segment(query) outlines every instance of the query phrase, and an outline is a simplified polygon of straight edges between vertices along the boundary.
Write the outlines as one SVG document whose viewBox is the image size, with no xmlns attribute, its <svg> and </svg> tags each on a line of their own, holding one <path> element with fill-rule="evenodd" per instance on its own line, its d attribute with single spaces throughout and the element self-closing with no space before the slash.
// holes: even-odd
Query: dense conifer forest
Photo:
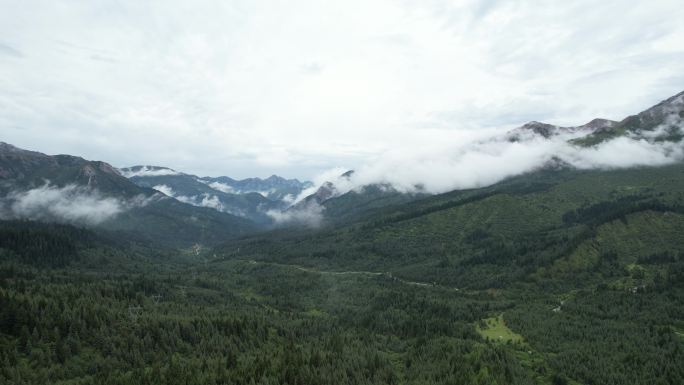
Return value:
<svg viewBox="0 0 684 385">
<path fill-rule="evenodd" d="M 96 232 L 73 226 L 23 221 L 3 221 L 0 233 L 0 383 L 15 384 L 595 384 L 680 384 L 684 382 L 684 216 L 682 201 L 684 178 L 681 165 L 656 169 L 580 172 L 566 171 L 532 174 L 480 190 L 454 192 L 384 209 L 352 222 L 314 230 L 294 229 L 251 236 L 213 248 L 167 249 L 117 239 L 116 233 Z"/>
</svg>

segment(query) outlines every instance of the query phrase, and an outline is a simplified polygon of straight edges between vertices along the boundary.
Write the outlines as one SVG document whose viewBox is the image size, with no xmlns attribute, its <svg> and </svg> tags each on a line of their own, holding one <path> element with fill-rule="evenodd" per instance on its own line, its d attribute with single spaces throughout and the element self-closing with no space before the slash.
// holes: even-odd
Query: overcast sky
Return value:
<svg viewBox="0 0 684 385">
<path fill-rule="evenodd" d="M 684 9 L 680 0 L 626 1 L 495 1 L 393 1 L 357 0 L 334 1 L 29 1 L 0 1 L 0 141 L 51 154 L 68 153 L 123 166 L 138 164 L 162 165 L 199 175 L 262 176 L 273 174 L 306 179 L 332 167 L 353 168 L 373 162 L 389 151 L 395 155 L 431 143 L 457 143 L 534 120 L 564 125 L 579 125 L 595 117 L 622 119 L 684 89 Z"/>
</svg>

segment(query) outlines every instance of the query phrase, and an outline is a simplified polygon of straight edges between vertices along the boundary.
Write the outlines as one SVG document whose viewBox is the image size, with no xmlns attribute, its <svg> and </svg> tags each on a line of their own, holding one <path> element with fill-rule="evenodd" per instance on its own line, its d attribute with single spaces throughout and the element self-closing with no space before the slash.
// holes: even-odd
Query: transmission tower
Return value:
<svg viewBox="0 0 684 385">
<path fill-rule="evenodd" d="M 157 295 L 152 295 L 151 298 L 154 304 L 157 305 L 158 305 L 161 300 L 163 296 L 160 294 L 155 294 Z"/>
<path fill-rule="evenodd" d="M 136 322 L 141 315 L 142 315 L 143 309 L 141 306 L 129 306 L 128 309 L 129 318 L 134 322 Z"/>
</svg>

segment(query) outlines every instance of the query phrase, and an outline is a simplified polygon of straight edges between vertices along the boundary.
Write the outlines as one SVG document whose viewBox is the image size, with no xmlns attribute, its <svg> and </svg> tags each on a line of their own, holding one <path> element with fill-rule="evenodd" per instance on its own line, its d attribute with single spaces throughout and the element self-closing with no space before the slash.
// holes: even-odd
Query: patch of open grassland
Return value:
<svg viewBox="0 0 684 385">
<path fill-rule="evenodd" d="M 477 332 L 485 338 L 491 340 L 498 341 L 504 343 L 509 342 L 517 342 L 521 343 L 524 342 L 524 338 L 507 327 L 502 313 L 498 316 L 484 319 L 477 323 L 476 328 Z"/>
</svg>

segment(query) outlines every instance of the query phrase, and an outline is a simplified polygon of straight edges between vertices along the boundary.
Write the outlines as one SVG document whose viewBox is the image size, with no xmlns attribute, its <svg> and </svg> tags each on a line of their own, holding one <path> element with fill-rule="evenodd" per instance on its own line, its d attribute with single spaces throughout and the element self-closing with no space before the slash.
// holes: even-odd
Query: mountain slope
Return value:
<svg viewBox="0 0 684 385">
<path fill-rule="evenodd" d="M 581 126 L 569 127 L 563 127 L 541 122 L 532 121 L 507 133 L 508 140 L 513 141 L 525 140 L 526 135 L 537 135 L 547 139 L 563 135 L 569 137 L 571 143 L 585 147 L 592 146 L 617 138 L 625 136 L 634 139 L 641 139 L 653 142 L 661 141 L 680 142 L 684 136 L 684 92 L 681 92 L 635 115 L 629 116 L 619 122 L 605 119 L 595 119 Z"/>
<path fill-rule="evenodd" d="M 228 259 L 239 246 L 241 256 L 314 266 L 321 268 L 390 271 L 416 281 L 433 281 L 450 285 L 483 287 L 500 286 L 522 279 L 545 279 L 551 277 L 593 276 L 603 254 L 623 250 L 618 239 L 608 242 L 601 234 L 616 221 L 634 219 L 634 227 L 623 231 L 638 234 L 642 226 L 657 226 L 653 222 L 674 221 L 677 227 L 684 222 L 684 164 L 664 167 L 606 171 L 546 170 L 513 178 L 487 188 L 452 192 L 423 199 L 412 203 L 384 208 L 358 223 L 308 234 L 299 234 L 273 242 L 266 237 L 258 237 L 225 246 L 218 250 Z M 648 250 L 664 251 L 658 245 L 664 240 L 639 237 L 637 242 L 645 243 L 640 252 L 622 253 L 618 260 L 625 266 L 647 257 Z M 671 252 L 679 247 L 678 234 L 670 232 L 664 243 Z M 587 255 L 585 249 L 597 241 L 602 245 L 598 254 Z"/>
<path fill-rule="evenodd" d="M 381 210 L 385 207 L 408 203 L 429 196 L 428 194 L 422 193 L 406 193 L 397 191 L 390 186 L 382 185 L 369 185 L 356 190 L 352 190 L 341 195 L 332 197 L 323 201 L 322 205 L 325 209 L 323 213 L 328 221 L 337 224 L 355 221 L 371 215 L 375 212 Z"/>
<path fill-rule="evenodd" d="M 140 242 L 171 247 L 188 247 L 194 245 L 202 245 L 209 246 L 223 242 L 227 240 L 256 232 L 261 228 L 254 222 L 209 208 L 197 207 L 166 197 L 147 205 L 132 208 L 101 224 L 101 228 Z"/>
<path fill-rule="evenodd" d="M 681 160 L 684 152 L 682 138 L 684 127 L 684 91 L 634 116 L 629 117 L 620 122 L 604 119 L 594 119 L 580 126 L 563 127 L 534 121 L 500 135 L 491 136 L 468 144 L 462 148 L 455 148 L 451 154 L 444 154 L 437 162 L 447 163 L 452 162 L 455 166 L 451 168 L 452 175 L 443 175 L 444 179 L 451 178 L 454 189 L 460 184 L 468 186 L 488 184 L 498 179 L 487 176 L 501 174 L 499 178 L 540 169 L 614 167 L 625 167 L 630 165 L 663 164 Z M 307 212 L 314 208 L 319 211 L 328 223 L 336 223 L 362 218 L 366 207 L 376 210 L 381 207 L 415 200 L 421 194 L 401 194 L 392 189 L 391 183 L 380 183 L 363 187 L 355 178 L 356 174 L 351 172 L 332 179 L 320 185 L 316 191 L 299 202 L 289 210 Z M 485 165 L 503 162 L 500 166 L 485 167 L 479 172 L 476 164 L 460 167 L 469 160 L 484 158 Z M 419 178 L 409 174 L 408 178 L 416 181 L 410 189 L 418 193 L 423 192 Z M 459 174 L 467 175 L 474 174 L 472 179 L 484 181 L 476 184 L 466 178 L 461 178 Z M 630 153 L 640 153 L 631 159 L 625 155 Z M 517 163 L 523 166 L 508 167 Z M 367 182 L 368 176 L 359 179 Z M 389 180 L 402 181 L 388 176 Z M 381 174 L 374 170 L 373 175 Z M 412 168 L 410 162 L 406 168 Z"/>
<path fill-rule="evenodd" d="M 126 178 L 122 177 L 115 168 L 104 162 L 94 161 L 88 161 L 82 158 L 68 155 L 60 155 L 50 156 L 37 152 L 24 150 L 0 141 L 0 192 L 6 192 L 13 188 L 22 187 L 26 188 L 44 185 L 46 180 L 55 185 L 62 186 L 69 184 L 75 184 L 95 188 L 102 192 L 131 197 L 142 193 L 140 189 L 128 182 Z"/>
<path fill-rule="evenodd" d="M 184 247 L 197 243 L 213 244 L 255 230 L 256 226 L 250 221 L 213 210 L 195 207 L 176 201 L 148 188 L 139 187 L 124 177 L 109 164 L 67 155 L 51 156 L 36 152 L 23 150 L 5 143 L 0 143 L 0 194 L 3 198 L 0 205 L 0 217 L 7 219 L 24 218 L 86 225 L 100 230 L 115 231 L 129 239 L 156 243 L 175 247 L 180 246 Z"/>
<path fill-rule="evenodd" d="M 512 141 L 522 140 L 525 135 L 531 133 L 547 138 L 554 136 L 571 134 L 576 135 L 585 135 L 600 131 L 608 130 L 617 125 L 619 123 L 614 121 L 605 119 L 597 118 L 581 126 L 569 127 L 563 127 L 535 121 L 529 122 L 522 126 L 508 132 L 507 137 Z"/>
<path fill-rule="evenodd" d="M 584 137 L 574 140 L 573 143 L 584 146 L 591 146 L 619 137 L 624 136 L 651 141 L 661 141 L 680 142 L 684 135 L 683 129 L 684 125 L 684 92 L 681 92 L 636 115 L 629 116 L 620 122 L 610 127 L 596 131 Z"/>
</svg>

